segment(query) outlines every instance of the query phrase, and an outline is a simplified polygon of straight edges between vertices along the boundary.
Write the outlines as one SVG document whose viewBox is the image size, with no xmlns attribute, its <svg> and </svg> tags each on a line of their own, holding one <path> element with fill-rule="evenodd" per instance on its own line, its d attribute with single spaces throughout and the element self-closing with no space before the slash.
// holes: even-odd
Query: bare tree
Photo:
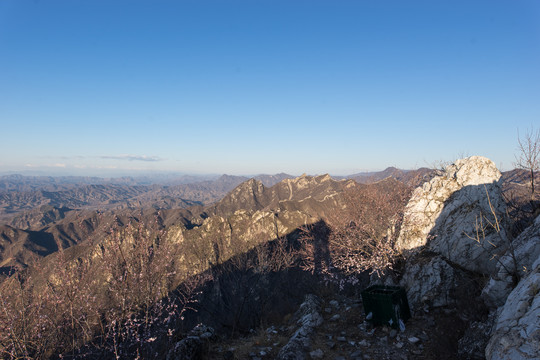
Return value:
<svg viewBox="0 0 540 360">
<path fill-rule="evenodd" d="M 518 134 L 518 155 L 516 155 L 515 167 L 529 171 L 530 175 L 531 197 L 531 205 L 533 205 L 533 210 L 534 212 L 535 189 L 535 172 L 540 171 L 540 130 L 535 130 L 531 127 L 527 132 L 523 138 Z"/>
</svg>

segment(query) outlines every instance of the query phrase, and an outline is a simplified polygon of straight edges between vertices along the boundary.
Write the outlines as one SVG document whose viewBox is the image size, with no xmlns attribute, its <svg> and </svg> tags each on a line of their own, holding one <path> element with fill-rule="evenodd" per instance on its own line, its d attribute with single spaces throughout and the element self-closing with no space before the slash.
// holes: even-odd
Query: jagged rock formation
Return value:
<svg viewBox="0 0 540 360">
<path fill-rule="evenodd" d="M 476 340 L 474 350 L 481 350 L 481 355 L 489 360 L 498 359 L 535 359 L 540 358 L 540 232 L 540 217 L 537 217 L 533 224 L 526 229 L 513 241 L 512 245 L 502 257 L 498 259 L 496 271 L 492 273 L 489 281 L 482 291 L 483 302 L 491 308 L 491 312 L 487 320 L 473 323 L 469 329 L 474 329 L 474 333 L 470 332 L 462 339 L 470 344 L 464 347 L 467 354 L 471 354 L 472 339 Z M 482 336 L 478 338 L 479 331 Z M 483 334 L 487 334 L 486 340 Z"/>
<path fill-rule="evenodd" d="M 496 267 L 492 257 L 503 252 L 508 244 L 506 234 L 502 225 L 497 233 L 487 222 L 495 222 L 493 211 L 500 220 L 505 212 L 505 205 L 501 195 L 501 189 L 498 182 L 501 175 L 494 163 L 485 157 L 473 156 L 468 158 L 459 160 L 447 167 L 443 173 L 415 190 L 406 208 L 402 228 L 396 246 L 403 251 L 413 250 L 423 246 L 468 270 L 489 274 Z M 478 242 L 473 239 L 479 232 L 484 235 Z M 478 231 L 477 225 L 482 226 L 483 230 Z"/>
<path fill-rule="evenodd" d="M 458 160 L 439 175 L 415 190 L 406 208 L 402 227 L 396 246 L 405 253 L 415 253 L 421 250 L 428 255 L 415 255 L 409 258 L 401 284 L 407 289 L 412 309 L 418 309 L 425 305 L 434 306 L 442 306 L 453 304 L 457 299 L 451 294 L 465 274 L 461 269 L 486 274 L 492 273 L 496 265 L 493 256 L 505 250 L 508 243 L 502 225 L 499 233 L 489 226 L 484 227 L 485 238 L 473 239 L 477 234 L 475 227 L 481 219 L 487 226 L 486 218 L 494 223 L 492 209 L 501 221 L 505 208 L 498 182 L 500 173 L 491 161 L 483 157 L 474 156 L 469 158 Z"/>
<path fill-rule="evenodd" d="M 415 191 L 405 211 L 404 221 L 397 244 L 400 250 L 409 255 L 401 285 L 407 288 L 409 301 L 414 309 L 422 306 L 435 307 L 455 304 L 457 300 L 453 293 L 463 288 L 463 281 L 467 276 L 490 275 L 491 279 L 483 291 L 483 299 L 492 310 L 489 318 L 471 323 L 460 343 L 461 352 L 472 358 L 483 358 L 484 347 L 486 359 L 539 359 L 540 350 L 540 217 L 512 242 L 505 223 L 505 206 L 501 194 L 500 180 L 501 175 L 492 162 L 486 158 L 474 156 L 469 158 L 458 160 L 439 175 Z M 517 283 L 521 274 L 524 278 Z"/>
<path fill-rule="evenodd" d="M 433 307 L 437 307 L 446 306 L 454 302 L 451 292 L 456 287 L 456 270 L 451 266 L 441 257 L 437 255 L 433 255 L 425 258 L 418 257 L 409 262 L 402 279 L 399 284 L 408 290 L 408 299 L 410 307 L 414 310 L 423 308 L 424 306 Z"/>
<path fill-rule="evenodd" d="M 300 326 L 290 339 L 288 343 L 280 350 L 276 359 L 281 360 L 302 360 L 307 358 L 307 352 L 310 347 L 310 337 L 314 331 L 314 329 L 323 323 L 323 318 L 320 313 L 321 309 L 321 300 L 316 296 L 312 294 L 308 294 L 298 310 L 295 314 L 296 324 Z"/>
<path fill-rule="evenodd" d="M 328 175 L 312 176 L 303 175 L 294 179 L 286 179 L 269 188 L 264 186 L 259 180 L 251 179 L 243 183 L 233 190 L 215 205 L 207 207 L 206 212 L 210 215 L 227 215 L 243 209 L 273 211 L 277 212 L 286 211 L 301 211 L 312 216 L 322 217 L 331 209 L 343 207 L 343 203 L 339 196 L 345 189 L 358 185 L 352 180 L 346 180 L 336 181 Z"/>
<path fill-rule="evenodd" d="M 524 276 L 533 269 L 533 263 L 540 255 L 540 215 L 532 225 L 525 230 L 513 241 L 510 249 L 498 260 L 496 269 L 489 282 L 484 289 L 482 293 L 484 300 L 489 307 L 498 307 L 502 306 L 515 285 L 518 276 Z"/>
<path fill-rule="evenodd" d="M 540 358 L 540 255 L 532 266 L 530 271 L 525 278 L 521 280 L 514 290 L 511 292 L 502 308 L 500 308 L 495 327 L 490 340 L 486 348 L 486 358 L 489 360 L 516 359 L 536 359 Z"/>
<path fill-rule="evenodd" d="M 335 181 L 328 175 L 313 177 L 303 175 L 298 178 L 285 180 L 268 189 L 259 181 L 251 179 L 238 186 L 219 202 L 204 209 L 204 219 L 193 227 L 181 225 L 173 226 L 169 230 L 172 239 L 195 251 L 190 251 L 185 257 L 186 268 L 203 271 L 214 265 L 222 264 L 236 254 L 246 252 L 260 244 L 286 236 L 302 226 L 315 223 L 326 213 L 335 213 L 343 210 L 345 205 L 342 194 L 348 187 L 359 186 L 352 180 Z"/>
</svg>

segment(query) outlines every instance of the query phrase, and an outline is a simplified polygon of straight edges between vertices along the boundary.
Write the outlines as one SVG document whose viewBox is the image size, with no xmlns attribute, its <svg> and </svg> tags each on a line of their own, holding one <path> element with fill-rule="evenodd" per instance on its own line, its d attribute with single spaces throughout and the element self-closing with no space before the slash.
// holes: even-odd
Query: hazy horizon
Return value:
<svg viewBox="0 0 540 360">
<path fill-rule="evenodd" d="M 175 171 L 143 170 L 138 171 L 122 169 L 112 169 L 108 171 L 93 169 L 78 169 L 74 171 L 73 169 L 51 169 L 45 167 L 41 169 L 25 169 L 18 171 L 0 171 L 0 176 L 18 175 L 29 176 L 43 176 L 60 177 L 64 176 L 83 177 L 115 178 L 124 177 L 158 177 L 191 176 L 204 178 L 217 177 L 225 175 L 250 177 L 262 175 L 276 175 L 284 173 L 288 175 L 299 177 L 304 174 L 311 176 L 316 176 L 325 174 L 329 174 L 333 176 L 348 176 L 363 173 L 372 173 L 381 171 L 394 166 L 390 166 L 379 169 L 369 170 L 363 170 L 353 173 L 347 173 L 341 174 L 325 172 L 321 173 L 287 173 L 282 171 L 274 173 L 226 173 L 228 172 L 220 173 L 211 172 L 205 173 L 191 173 Z M 415 170 L 413 169 L 399 169 L 402 170 Z"/>
</svg>

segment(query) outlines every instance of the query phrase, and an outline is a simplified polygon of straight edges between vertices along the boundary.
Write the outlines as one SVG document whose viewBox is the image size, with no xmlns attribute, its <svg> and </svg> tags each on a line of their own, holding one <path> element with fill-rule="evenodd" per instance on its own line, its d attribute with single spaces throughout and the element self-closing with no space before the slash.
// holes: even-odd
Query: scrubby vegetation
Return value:
<svg viewBox="0 0 540 360">
<path fill-rule="evenodd" d="M 177 273 L 178 246 L 166 241 L 165 233 L 140 224 L 133 223 L 123 227 L 114 227 L 105 241 L 99 244 L 88 244 L 92 249 L 90 256 L 82 258 L 69 249 L 54 254 L 48 263 L 49 268 L 31 267 L 25 271 L 16 273 L 3 283 L 0 295 L 0 349 L 3 358 L 20 359 L 34 359 L 82 355 L 99 357 L 105 354 L 116 357 L 135 356 L 147 357 L 153 355 L 156 348 L 153 344 L 171 341 L 176 334 L 177 323 L 181 322 L 183 314 L 193 301 L 194 287 L 193 280 L 184 278 L 181 287 L 176 287 L 183 275 Z"/>
</svg>

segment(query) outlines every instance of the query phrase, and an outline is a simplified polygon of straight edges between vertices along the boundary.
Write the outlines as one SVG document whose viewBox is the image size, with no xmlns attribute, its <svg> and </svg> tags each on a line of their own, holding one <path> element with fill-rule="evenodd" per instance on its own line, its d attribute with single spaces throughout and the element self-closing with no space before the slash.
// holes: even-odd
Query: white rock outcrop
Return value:
<svg viewBox="0 0 540 360">
<path fill-rule="evenodd" d="M 521 280 L 514 290 L 509 295 L 504 305 L 499 311 L 494 330 L 485 351 L 486 359 L 491 360 L 540 359 L 540 255 L 536 260 L 527 276 Z"/>
<path fill-rule="evenodd" d="M 513 240 L 512 245 L 497 263 L 496 272 L 491 278 L 485 288 L 483 289 L 482 294 L 485 303 L 492 308 L 502 306 L 515 285 L 515 280 L 514 272 L 523 277 L 533 268 L 533 263 L 540 255 L 540 215 L 535 220 L 533 224 L 523 231 L 517 238 Z"/>
<path fill-rule="evenodd" d="M 492 161 L 482 156 L 472 156 L 457 161 L 447 167 L 443 173 L 415 190 L 406 208 L 401 232 L 396 244 L 397 248 L 405 252 L 426 246 L 432 251 L 443 256 L 444 258 L 469 270 L 481 273 L 489 274 L 495 271 L 496 261 L 492 260 L 493 256 L 502 253 L 506 249 L 507 241 L 503 226 L 498 233 L 487 222 L 496 223 L 492 211 L 501 219 L 505 211 L 505 204 L 502 198 L 499 182 L 501 174 Z M 470 238 L 477 235 L 477 225 L 484 228 L 481 242 Z"/>
</svg>

